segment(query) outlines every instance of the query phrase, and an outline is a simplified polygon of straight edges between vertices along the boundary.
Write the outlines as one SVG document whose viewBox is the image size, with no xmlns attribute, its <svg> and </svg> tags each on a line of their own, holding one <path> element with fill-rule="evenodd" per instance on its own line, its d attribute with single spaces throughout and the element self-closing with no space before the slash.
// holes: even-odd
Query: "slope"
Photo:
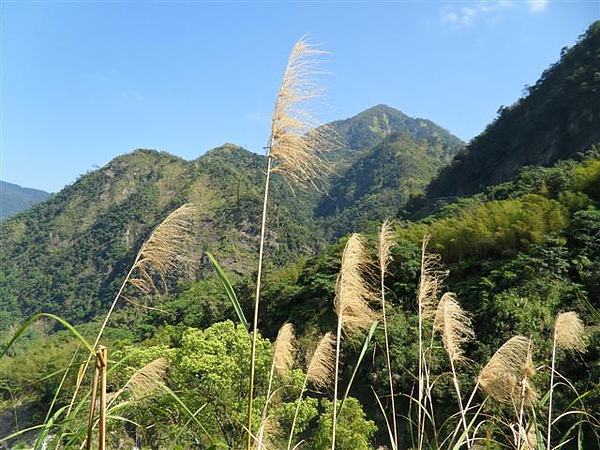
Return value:
<svg viewBox="0 0 600 450">
<path fill-rule="evenodd" d="M 428 187 L 427 197 L 430 201 L 437 198 L 461 196 L 473 194 L 488 186 L 514 178 L 522 166 L 539 165 L 547 166 L 585 150 L 600 140 L 600 21 L 593 23 L 574 47 L 562 53 L 560 61 L 548 68 L 536 83 L 527 89 L 528 94 L 509 107 L 500 107 L 498 118 L 480 135 L 474 139 Z"/>
<path fill-rule="evenodd" d="M 337 237 L 356 229 L 364 229 L 369 221 L 378 221 L 386 217 L 395 217 L 411 196 L 418 195 L 439 170 L 450 162 L 451 158 L 465 145 L 462 141 L 431 121 L 410 117 L 401 112 L 380 104 L 346 121 L 335 122 L 331 124 L 346 142 L 346 152 L 332 180 L 328 195 L 323 198 L 316 209 L 316 215 L 321 218 L 331 236 Z"/>
<path fill-rule="evenodd" d="M 261 197 L 260 189 L 264 164 L 263 158 L 238 147 L 226 145 L 189 162 L 163 152 L 140 150 L 118 157 L 102 168 L 85 175 L 46 202 L 4 222 L 0 228 L 2 247 L 0 254 L 0 330 L 19 318 L 40 311 L 59 313 L 66 319 L 76 322 L 85 321 L 102 311 L 112 299 L 134 256 L 153 228 L 178 206 L 186 202 L 198 203 L 202 209 L 197 231 L 201 253 L 208 249 L 217 256 L 228 270 L 243 273 L 251 271 L 255 264 Z M 320 242 L 311 230 L 310 216 L 315 201 L 300 191 L 296 197 L 291 196 L 281 180 L 274 180 L 271 233 L 267 250 L 270 260 L 277 264 L 283 264 L 300 254 L 313 252 Z M 295 217 L 291 218 L 290 210 L 295 210 Z"/>
</svg>

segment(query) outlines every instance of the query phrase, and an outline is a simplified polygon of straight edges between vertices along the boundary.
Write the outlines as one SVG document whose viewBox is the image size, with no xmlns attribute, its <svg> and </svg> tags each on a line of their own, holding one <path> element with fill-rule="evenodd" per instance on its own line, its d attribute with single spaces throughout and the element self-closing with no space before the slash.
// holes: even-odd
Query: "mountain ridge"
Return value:
<svg viewBox="0 0 600 450">
<path fill-rule="evenodd" d="M 5 219 L 27 209 L 35 204 L 43 201 L 49 198 L 51 194 L 42 190 L 29 187 L 25 187 L 12 183 L 0 180 L 0 222 Z"/>
<path fill-rule="evenodd" d="M 563 51 L 560 60 L 548 68 L 534 85 L 526 89 L 528 94 L 509 107 L 501 107 L 497 118 L 481 134 L 474 138 L 430 184 L 427 191 L 427 200 L 443 197 L 458 197 L 474 194 L 488 186 L 508 181 L 516 176 L 520 168 L 530 165 L 548 166 L 587 150 L 600 139 L 600 21 L 596 21 L 571 49 Z"/>
</svg>

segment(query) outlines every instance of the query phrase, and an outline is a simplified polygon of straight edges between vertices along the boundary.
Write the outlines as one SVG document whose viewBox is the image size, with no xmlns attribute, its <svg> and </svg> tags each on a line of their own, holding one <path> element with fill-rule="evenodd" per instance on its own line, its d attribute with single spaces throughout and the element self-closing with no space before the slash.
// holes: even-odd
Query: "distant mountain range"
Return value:
<svg viewBox="0 0 600 450">
<path fill-rule="evenodd" d="M 29 208 L 35 204 L 46 200 L 50 197 L 49 193 L 44 191 L 25 187 L 3 181 L 0 181 L 0 221 L 1 221 Z"/>
</svg>

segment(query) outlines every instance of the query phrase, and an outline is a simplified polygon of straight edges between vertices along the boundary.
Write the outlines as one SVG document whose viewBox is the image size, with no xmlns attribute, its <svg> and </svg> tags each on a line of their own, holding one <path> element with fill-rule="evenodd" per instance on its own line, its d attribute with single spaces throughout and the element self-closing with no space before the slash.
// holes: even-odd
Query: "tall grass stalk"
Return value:
<svg viewBox="0 0 600 450">
<path fill-rule="evenodd" d="M 184 271 L 194 264 L 193 259 L 187 256 L 193 247 L 195 236 L 193 224 L 200 206 L 193 204 L 184 204 L 169 214 L 153 231 L 137 253 L 133 263 L 113 300 L 95 339 L 88 357 L 77 383 L 66 415 L 69 416 L 78 394 L 87 369 L 115 308 L 121 298 L 127 286 L 131 285 L 145 293 L 161 288 L 166 289 L 168 276 L 173 272 Z"/>
<path fill-rule="evenodd" d="M 258 450 L 262 449 L 262 445 L 267 419 L 267 413 L 272 390 L 273 380 L 276 373 L 281 377 L 284 377 L 292 367 L 293 363 L 294 345 L 293 347 L 294 337 L 294 326 L 290 323 L 285 323 L 280 329 L 274 345 L 274 349 L 265 403 L 262 414 L 257 446 Z"/>
<path fill-rule="evenodd" d="M 251 362 L 248 395 L 247 432 L 247 449 L 252 450 L 252 415 L 259 309 L 267 214 L 270 179 L 271 173 L 279 172 L 290 185 L 311 183 L 314 185 L 328 165 L 317 153 L 324 150 L 323 143 L 327 141 L 323 129 L 315 129 L 318 123 L 310 113 L 306 106 L 322 91 L 312 81 L 315 76 L 323 72 L 319 71 L 320 60 L 316 57 L 325 53 L 311 45 L 304 39 L 300 39 L 293 47 L 277 97 L 271 124 L 271 128 L 267 152 L 267 164 L 262 213 L 257 274 L 252 331 Z"/>
<path fill-rule="evenodd" d="M 291 450 L 295 427 L 303 395 L 307 389 L 308 383 L 312 383 L 316 387 L 324 388 L 330 386 L 332 377 L 336 368 L 334 363 L 335 359 L 335 345 L 333 333 L 327 332 L 319 342 L 309 362 L 306 375 L 298 398 L 289 436 L 287 450 Z"/>
<path fill-rule="evenodd" d="M 467 316 L 458 302 L 455 294 L 451 293 L 445 293 L 440 300 L 435 316 L 433 330 L 437 332 L 441 333 L 444 347 L 449 357 L 451 367 L 453 382 L 457 397 L 461 419 L 466 437 L 467 447 L 471 449 L 471 445 L 468 435 L 468 428 L 466 416 L 466 411 L 463 405 L 459 382 L 455 364 L 465 358 L 464 357 L 461 345 L 475 337 L 470 318 Z"/>
<path fill-rule="evenodd" d="M 385 290 L 385 277 L 388 266 L 391 260 L 391 249 L 394 244 L 394 235 L 391 221 L 385 220 L 381 226 L 379 234 L 379 243 L 378 254 L 380 273 L 380 291 L 382 306 L 382 314 L 385 344 L 386 361 L 389 381 L 392 416 L 393 435 L 391 440 L 392 450 L 397 450 L 398 446 L 398 438 L 394 391 L 393 384 L 393 380 L 391 364 L 387 320 Z"/>
<path fill-rule="evenodd" d="M 424 399 L 426 388 L 429 393 L 429 376 L 423 343 L 424 341 L 424 321 L 434 315 L 438 292 L 441 285 L 448 273 L 441 269 L 439 255 L 431 254 L 427 252 L 427 247 L 429 239 L 427 235 L 423 240 L 422 246 L 420 276 L 419 285 L 417 295 L 418 319 L 418 338 L 419 342 L 418 361 L 418 395 L 417 399 L 418 407 L 417 418 L 418 440 L 418 449 L 421 450 L 423 447 L 425 429 L 424 411 L 425 405 Z"/>
<path fill-rule="evenodd" d="M 585 328 L 583 323 L 576 312 L 566 312 L 558 315 L 555 321 L 555 325 L 553 335 L 553 340 L 551 360 L 551 372 L 549 392 L 548 420 L 546 442 L 546 449 L 551 450 L 552 417 L 553 409 L 553 395 L 555 387 L 555 374 L 556 354 L 557 348 L 582 352 L 585 351 L 586 344 L 584 338 Z"/>
<path fill-rule="evenodd" d="M 336 354 L 334 384 L 332 437 L 331 449 L 334 450 L 336 434 L 338 389 L 339 375 L 340 347 L 342 329 L 349 333 L 369 328 L 375 319 L 375 314 L 368 302 L 373 296 L 363 275 L 368 269 L 368 258 L 362 241 L 359 235 L 355 233 L 350 236 L 347 242 L 343 253 L 340 272 L 337 279 L 334 306 L 338 318 L 336 338 Z"/>
</svg>

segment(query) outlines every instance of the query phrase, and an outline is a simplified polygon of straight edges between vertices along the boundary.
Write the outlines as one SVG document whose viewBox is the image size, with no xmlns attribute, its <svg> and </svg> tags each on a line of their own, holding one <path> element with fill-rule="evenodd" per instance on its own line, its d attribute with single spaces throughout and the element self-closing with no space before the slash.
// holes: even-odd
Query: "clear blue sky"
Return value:
<svg viewBox="0 0 600 450">
<path fill-rule="evenodd" d="M 516 102 L 526 84 L 534 84 L 541 72 L 560 57 L 561 48 L 572 45 L 594 20 L 600 19 L 600 0 L 574 1 L 279 1 L 1 1 L 1 180 L 55 192 L 76 180 L 78 176 L 137 148 L 153 148 L 191 159 L 228 141 L 260 153 L 268 138 L 269 118 L 289 53 L 295 41 L 307 32 L 331 53 L 327 62 L 328 107 L 319 118 L 325 122 L 352 116 L 367 108 L 383 102 L 412 116 L 430 119 L 466 141 L 479 134 L 496 115 L 498 107 Z"/>
</svg>

